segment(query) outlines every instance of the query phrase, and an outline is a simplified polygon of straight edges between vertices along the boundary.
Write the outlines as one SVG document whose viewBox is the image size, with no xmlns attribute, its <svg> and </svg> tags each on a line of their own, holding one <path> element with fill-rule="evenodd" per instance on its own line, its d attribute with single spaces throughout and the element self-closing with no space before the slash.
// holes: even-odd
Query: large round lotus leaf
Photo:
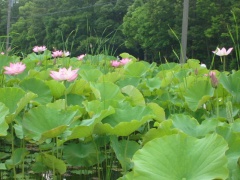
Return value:
<svg viewBox="0 0 240 180">
<path fill-rule="evenodd" d="M 158 77 L 154 77 L 152 78 L 148 78 L 144 79 L 144 83 L 145 83 L 147 88 L 152 92 L 155 90 L 159 89 L 161 86 L 161 84 L 162 80 Z"/>
<path fill-rule="evenodd" d="M 167 70 L 176 69 L 178 69 L 179 68 L 180 70 L 180 67 L 178 63 L 171 62 L 167 62 L 169 63 L 164 63 L 158 66 L 160 67 L 158 67 L 159 71 Z"/>
<path fill-rule="evenodd" d="M 143 62 L 133 62 L 135 63 L 130 63 L 124 67 L 125 71 L 125 74 L 128 76 L 137 77 L 141 77 L 145 75 L 145 74 L 149 69 L 149 65 L 148 65 Z"/>
<path fill-rule="evenodd" d="M 190 68 L 195 70 L 196 69 L 200 66 L 200 61 L 195 59 L 188 59 L 187 62 L 182 66 L 185 68 L 189 69 Z"/>
<path fill-rule="evenodd" d="M 88 101 L 84 101 L 83 104 L 85 108 L 85 109 L 88 113 L 89 116 L 92 117 L 97 114 L 101 113 L 101 111 L 106 110 L 110 107 L 117 107 L 119 103 L 120 102 L 115 100 L 111 99 L 113 100 L 102 101 L 104 102 L 98 100 Z"/>
<path fill-rule="evenodd" d="M 206 102 L 214 95 L 214 89 L 211 85 L 209 81 L 199 80 L 201 81 L 199 81 L 195 83 L 187 89 L 185 95 L 184 94 L 185 100 L 189 108 L 193 111 L 195 111 Z"/>
<path fill-rule="evenodd" d="M 180 82 L 178 83 L 182 82 L 186 83 L 186 78 L 192 70 L 190 69 L 181 69 L 175 73 L 174 74 L 175 78 L 179 81 L 176 82 Z"/>
<path fill-rule="evenodd" d="M 51 102 L 52 98 L 52 96 L 51 92 L 49 88 L 44 81 L 43 81 L 39 79 L 33 78 L 28 78 L 30 79 L 25 79 L 20 83 L 20 87 L 21 87 L 26 91 L 30 91 L 38 95 L 38 97 L 33 100 L 41 104 L 45 104 Z"/>
<path fill-rule="evenodd" d="M 28 139 L 40 140 L 41 138 L 45 139 L 48 138 L 52 138 L 57 136 L 64 132 L 68 126 L 72 123 L 77 112 L 78 111 L 60 111 L 56 109 L 43 106 L 39 106 L 39 107 L 31 109 L 28 113 L 26 113 L 23 119 L 22 123 L 25 134 Z"/>
<path fill-rule="evenodd" d="M 143 140 L 142 145 L 143 143 L 143 145 L 152 140 L 156 138 L 159 138 L 167 135 L 178 134 L 181 130 L 171 127 L 173 126 L 172 121 L 168 120 L 166 121 L 164 121 L 160 123 L 157 129 L 156 128 L 152 128 L 147 131 L 143 136 L 142 138 Z"/>
<path fill-rule="evenodd" d="M 137 87 L 141 80 L 141 78 L 139 77 L 127 77 L 123 78 L 117 81 L 116 83 L 119 87 L 123 87 L 129 85 L 131 85 Z"/>
<path fill-rule="evenodd" d="M 138 105 L 140 106 L 144 106 L 145 104 L 145 100 L 142 94 L 138 89 L 131 85 L 128 85 L 124 87 L 121 90 L 121 91 L 129 96 L 131 104 L 134 106 Z"/>
<path fill-rule="evenodd" d="M 81 69 L 81 71 L 79 71 L 79 74 L 84 80 L 93 82 L 97 82 L 98 78 L 102 75 L 102 72 L 100 70 L 96 69 L 89 69 L 87 70 Z"/>
<path fill-rule="evenodd" d="M 235 180 L 239 179 L 240 175 L 240 167 L 239 163 L 240 153 L 240 133 L 238 132 L 234 132 L 232 128 L 231 128 L 229 124 L 225 124 L 222 126 L 217 127 L 216 132 L 222 136 L 228 143 L 229 148 L 227 152 L 226 153 L 227 158 L 228 156 L 228 161 L 229 175 L 229 179 L 234 180 Z M 236 124 L 232 125 L 232 127 L 236 126 Z"/>
<path fill-rule="evenodd" d="M 98 82 L 113 82 L 113 83 L 120 79 L 123 75 L 121 72 L 122 71 L 117 71 L 119 72 L 108 72 L 108 73 L 103 75 L 99 77 Z"/>
<path fill-rule="evenodd" d="M 115 108 L 115 113 L 104 118 L 101 123 L 97 124 L 94 132 L 97 133 L 101 134 L 103 133 L 112 134 L 120 136 L 127 136 L 138 129 L 139 127 L 147 121 L 155 117 L 155 116 L 150 108 L 146 106 L 137 106 L 133 107 L 128 104 L 124 103 L 125 106 L 123 106 L 119 108 Z"/>
<path fill-rule="evenodd" d="M 121 100 L 125 98 L 121 92 L 119 87 L 113 83 L 109 82 L 104 82 L 102 83 L 91 83 L 91 88 L 96 98 L 102 100 L 108 100 L 112 99 L 117 100 Z"/>
<path fill-rule="evenodd" d="M 157 77 L 161 79 L 161 88 L 164 88 L 170 85 L 173 81 L 174 76 L 174 72 L 169 70 L 162 70 L 164 71 L 159 71 L 156 76 Z"/>
<path fill-rule="evenodd" d="M 11 87 L 12 88 L 9 87 L 5 88 L 1 88 L 0 91 L 0 102 L 4 103 L 9 109 L 9 113 L 11 114 L 15 112 L 17 108 L 18 103 L 21 99 L 22 98 L 24 97 L 25 93 L 22 89 Z"/>
<path fill-rule="evenodd" d="M 11 159 L 6 160 L 5 164 L 8 168 L 9 169 L 13 168 L 14 166 L 18 165 L 24 161 L 24 157 L 29 154 L 28 150 L 25 148 L 17 148 L 17 150 L 16 148 L 12 154 Z"/>
<path fill-rule="evenodd" d="M 68 134 L 70 134 L 67 138 L 67 140 L 75 139 L 79 138 L 88 137 L 92 135 L 93 133 L 94 128 L 96 124 L 100 122 L 103 118 L 108 116 L 109 115 L 115 113 L 114 108 L 110 107 L 108 107 L 108 109 L 103 110 L 97 114 L 93 115 L 94 116 L 90 119 L 86 119 L 81 121 L 80 124 L 69 130 L 72 131 Z"/>
<path fill-rule="evenodd" d="M 88 97 L 91 92 L 90 86 L 89 82 L 83 79 L 78 79 L 80 80 L 77 80 L 73 82 L 71 82 L 71 83 L 67 89 L 67 94 L 73 94 L 84 95 L 88 95 Z"/>
<path fill-rule="evenodd" d="M 6 87 L 8 88 L 4 88 L 0 89 L 0 102 L 4 103 L 5 105 L 9 110 L 9 114 L 6 118 L 6 122 L 9 123 L 20 113 L 22 109 L 24 109 L 27 104 L 34 98 L 37 96 L 37 95 L 31 92 L 26 93 L 21 89 L 12 87 L 10 88 Z"/>
<path fill-rule="evenodd" d="M 47 84 L 51 91 L 52 96 L 56 97 L 54 98 L 59 98 L 64 95 L 66 89 L 63 83 L 55 80 L 52 80 L 44 82 Z"/>
<path fill-rule="evenodd" d="M 6 121 L 5 120 L 5 116 L 9 113 L 9 109 L 2 103 L 0 101 L 0 137 L 2 136 L 6 136 L 7 134 L 7 130 L 9 126 L 8 125 Z"/>
<path fill-rule="evenodd" d="M 157 104 L 155 103 L 148 103 L 147 106 L 151 108 L 153 112 L 156 116 L 154 119 L 159 122 L 161 122 L 165 120 L 165 114 L 164 109 Z"/>
<path fill-rule="evenodd" d="M 202 139 L 198 139 L 184 134 L 176 134 L 174 135 L 164 136 L 164 137 L 155 139 L 147 143 L 142 149 L 137 151 L 133 157 L 134 167 L 133 171 L 134 173 L 134 179 L 139 180 L 160 180 L 201 180 L 224 179 L 228 178 L 227 159 L 225 153 L 228 148 L 226 141 L 220 136 L 215 134 L 209 135 Z"/>
<path fill-rule="evenodd" d="M 0 67 L 2 70 L 4 66 L 8 66 L 9 64 L 9 62 L 13 62 L 14 61 L 14 57 L 12 56 L 1 55 L 0 58 Z"/>
<path fill-rule="evenodd" d="M 240 71 L 238 71 L 228 76 L 226 74 L 222 73 L 221 74 L 219 78 L 219 81 L 223 86 L 233 97 L 233 101 L 237 103 L 239 103 L 240 101 L 240 87 L 239 83 Z"/>
<path fill-rule="evenodd" d="M 87 167 L 100 163 L 104 160 L 104 157 L 102 153 L 97 149 L 96 150 L 96 146 L 93 142 L 85 144 L 81 143 L 76 144 L 76 143 L 69 144 L 63 148 L 63 156 L 67 163 L 74 166 L 83 166 Z"/>
<path fill-rule="evenodd" d="M 196 137 L 203 137 L 207 134 L 211 132 L 214 132 L 219 123 L 217 119 L 208 120 L 204 120 L 200 125 L 196 119 L 190 116 L 182 114 L 173 114 L 175 115 L 171 115 L 169 119 L 171 119 L 174 127 L 180 130 L 189 135 Z"/>
<path fill-rule="evenodd" d="M 120 163 L 123 170 L 123 172 L 127 172 L 128 170 L 132 168 L 133 164 L 131 160 L 132 158 L 132 157 L 137 150 L 140 149 L 140 145 L 137 142 L 128 140 L 124 140 L 118 141 L 118 140 L 117 136 L 112 136 L 110 140 L 111 140 L 111 146 L 113 149 L 117 158 Z"/>
<path fill-rule="evenodd" d="M 67 168 L 66 165 L 63 160 L 57 158 L 53 155 L 47 154 L 48 153 L 43 153 L 39 155 L 36 159 L 36 160 L 40 165 L 40 163 L 46 166 L 51 169 L 54 169 L 61 174 L 64 174 L 65 173 Z M 36 169 L 36 163 L 35 166 L 35 170 L 38 171 L 40 170 L 38 169 Z M 43 166 L 42 166 L 43 168 L 45 167 Z M 39 169 L 39 166 L 38 167 Z"/>
<path fill-rule="evenodd" d="M 40 70 L 41 68 L 39 65 L 38 69 L 30 69 L 28 72 L 27 77 L 30 78 L 35 78 L 43 80 L 47 80 L 51 77 L 49 75 L 50 73 L 50 69 L 46 70 Z M 36 68 L 36 64 L 35 66 L 32 68 Z M 29 65 L 29 62 L 28 63 Z"/>
</svg>

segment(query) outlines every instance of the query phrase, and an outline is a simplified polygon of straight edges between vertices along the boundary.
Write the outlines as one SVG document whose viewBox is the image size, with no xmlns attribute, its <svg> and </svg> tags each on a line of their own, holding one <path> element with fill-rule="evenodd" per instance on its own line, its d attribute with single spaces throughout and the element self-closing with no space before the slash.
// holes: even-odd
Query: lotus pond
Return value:
<svg viewBox="0 0 240 180">
<path fill-rule="evenodd" d="M 117 57 L 102 55 L 86 55 L 80 59 L 66 56 L 53 58 L 50 51 L 46 50 L 42 53 L 32 53 L 23 58 L 11 56 L 0 55 L 0 67 L 2 71 L 0 78 L 0 179 L 96 179 L 107 180 L 111 179 L 128 180 L 180 180 L 202 180 L 223 179 L 236 180 L 240 178 L 240 81 L 240 71 L 222 72 L 201 66 L 199 60 L 189 59 L 185 64 L 171 63 L 159 64 L 140 61 L 126 53 L 122 53 L 119 57 L 130 59 L 124 63 L 113 62 Z M 11 63 L 21 62 L 25 67 L 20 74 L 6 74 L 4 70 Z M 66 74 L 61 75 L 68 78 L 61 79 L 59 74 L 50 75 L 53 71 L 57 72 L 64 67 L 69 72 L 75 70 L 70 79 Z"/>
</svg>

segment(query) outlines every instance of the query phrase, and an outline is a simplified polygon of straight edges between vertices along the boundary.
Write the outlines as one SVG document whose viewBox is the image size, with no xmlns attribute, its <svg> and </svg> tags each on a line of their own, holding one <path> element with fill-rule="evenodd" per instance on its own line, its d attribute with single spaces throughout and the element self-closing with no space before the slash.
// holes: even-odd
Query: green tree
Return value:
<svg viewBox="0 0 240 180">
<path fill-rule="evenodd" d="M 131 47 L 138 45 L 144 50 L 145 54 L 145 59 L 151 58 L 154 60 L 159 59 L 159 53 L 161 53 L 163 57 L 169 58 L 172 53 L 172 50 L 178 47 L 179 49 L 179 44 L 172 33 L 171 29 L 180 29 L 180 24 L 176 23 L 181 21 L 179 21 L 179 12 L 175 11 L 175 6 L 181 4 L 180 1 L 168 0 L 153 0 L 145 1 L 136 0 L 124 18 L 123 27 L 124 28 L 123 33 L 127 36 L 126 45 Z M 177 31 L 173 33 L 179 34 Z"/>
</svg>

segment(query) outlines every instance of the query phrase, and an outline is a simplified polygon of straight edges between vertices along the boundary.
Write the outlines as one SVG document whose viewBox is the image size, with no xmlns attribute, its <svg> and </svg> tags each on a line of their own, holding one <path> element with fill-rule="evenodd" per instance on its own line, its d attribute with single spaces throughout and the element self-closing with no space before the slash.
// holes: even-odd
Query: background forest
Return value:
<svg viewBox="0 0 240 180">
<path fill-rule="evenodd" d="M 117 56 L 123 52 L 127 52 L 140 59 L 158 62 L 178 62 L 178 56 L 180 49 L 181 33 L 183 4 L 183 0 L 50 0 L 19 0 L 13 2 L 11 17 L 11 27 L 10 31 L 11 53 L 22 55 L 32 52 L 32 47 L 36 45 L 46 45 L 49 50 L 59 49 L 71 51 L 71 56 L 76 56 L 83 53 L 92 54 L 98 54 L 102 53 Z M 197 59 L 209 66 L 213 57 L 212 51 L 219 47 L 230 47 L 239 48 L 239 33 L 238 28 L 240 24 L 240 0 L 191 0 L 189 10 L 189 20 L 187 57 Z M 0 50 L 5 51 L 8 0 L 0 0 Z M 228 59 L 227 69 L 232 69 L 237 68 L 236 63 L 239 57 L 238 51 L 235 50 Z M 222 69 L 219 61 L 214 68 Z"/>
</svg>

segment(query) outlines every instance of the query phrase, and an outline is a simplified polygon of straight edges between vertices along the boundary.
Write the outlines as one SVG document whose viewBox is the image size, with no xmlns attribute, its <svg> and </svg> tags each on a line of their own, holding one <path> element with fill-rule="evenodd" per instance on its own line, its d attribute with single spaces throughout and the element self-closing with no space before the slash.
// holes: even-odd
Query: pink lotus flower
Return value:
<svg viewBox="0 0 240 180">
<path fill-rule="evenodd" d="M 63 52 L 58 50 L 52 52 L 52 57 L 54 58 L 58 57 L 62 57 L 63 56 Z"/>
<path fill-rule="evenodd" d="M 2 52 L 1 51 L 1 55 L 4 55 L 6 53 Z"/>
<path fill-rule="evenodd" d="M 231 49 L 230 47 L 227 51 L 226 48 L 219 49 L 218 47 L 215 51 L 212 51 L 213 53 L 219 56 L 226 56 L 231 53 L 232 49 L 233 50 L 232 46 Z"/>
<path fill-rule="evenodd" d="M 10 63 L 10 66 L 6 66 L 4 67 L 5 71 L 4 74 L 15 75 L 17 75 L 21 73 L 25 70 L 26 66 L 26 65 L 21 62 L 16 62 L 18 63 Z"/>
<path fill-rule="evenodd" d="M 115 67 L 119 67 L 121 64 L 121 62 L 117 60 L 113 60 L 112 62 L 111 60 L 111 66 Z"/>
<path fill-rule="evenodd" d="M 77 59 L 79 60 L 83 60 L 83 59 L 86 55 L 87 54 L 82 54 L 78 56 Z"/>
<path fill-rule="evenodd" d="M 54 79 L 58 81 L 62 81 L 66 80 L 70 82 L 71 81 L 75 80 L 77 78 L 78 74 L 79 73 L 77 73 L 79 69 L 72 70 L 71 68 L 73 67 L 69 67 L 69 69 L 64 68 L 60 68 L 59 71 L 50 71 L 50 76 Z"/>
<path fill-rule="evenodd" d="M 39 52 L 43 52 L 43 51 L 47 50 L 46 46 L 34 46 L 33 51 L 37 53 Z"/>
<path fill-rule="evenodd" d="M 132 59 L 125 58 L 121 60 L 120 59 L 120 64 L 123 65 L 124 65 L 130 62 L 131 60 Z"/>
</svg>

